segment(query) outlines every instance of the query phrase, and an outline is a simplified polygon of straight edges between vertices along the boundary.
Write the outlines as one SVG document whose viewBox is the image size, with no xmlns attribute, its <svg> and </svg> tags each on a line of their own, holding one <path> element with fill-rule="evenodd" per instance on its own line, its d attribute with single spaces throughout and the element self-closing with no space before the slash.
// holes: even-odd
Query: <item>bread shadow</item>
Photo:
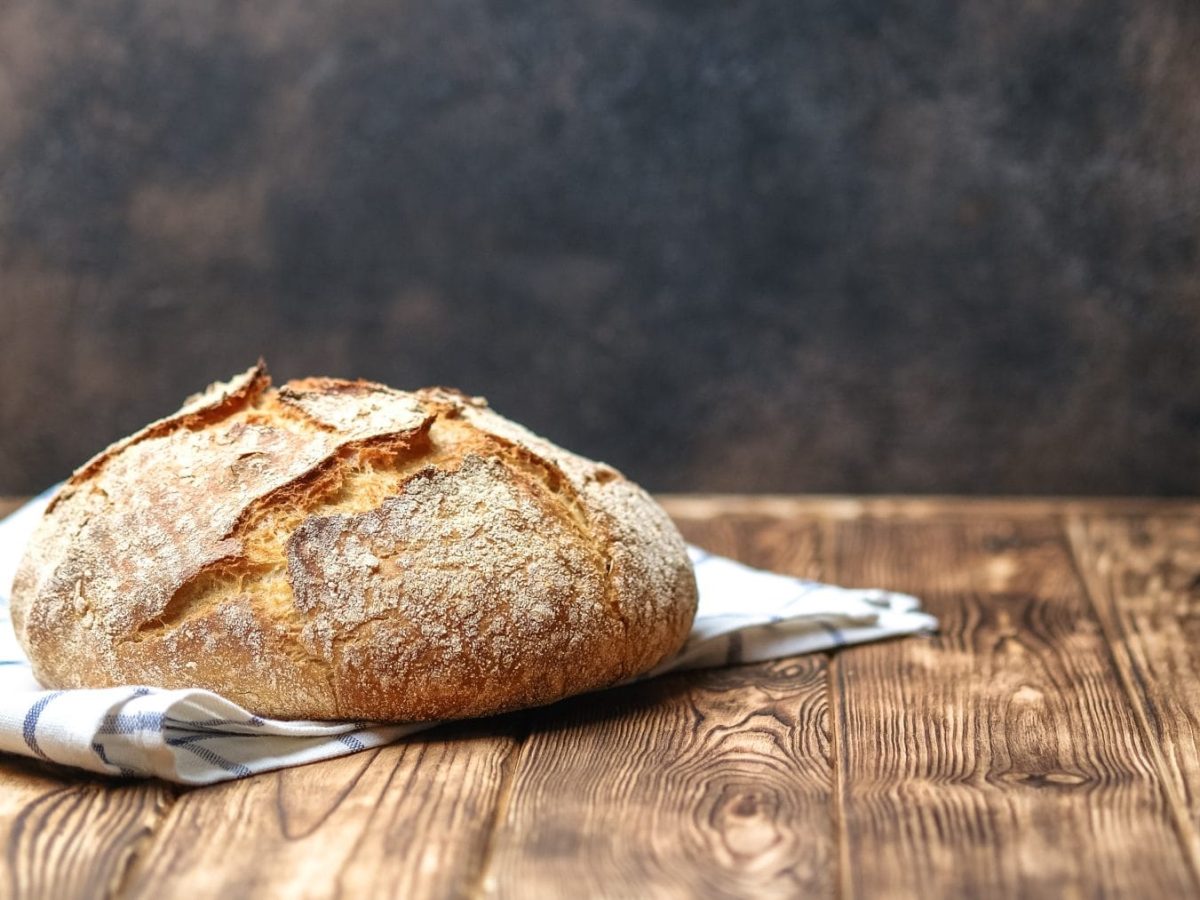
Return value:
<svg viewBox="0 0 1200 900">
<path fill-rule="evenodd" d="M 523 740 L 535 735 L 601 727 L 612 723 L 647 717 L 658 711 L 688 703 L 687 697 L 696 684 L 698 673 L 678 673 L 643 682 L 596 691 L 558 701 L 544 706 L 519 710 L 487 717 L 449 722 L 402 740 L 407 742 L 472 740 L 482 737 L 512 737 Z"/>
</svg>

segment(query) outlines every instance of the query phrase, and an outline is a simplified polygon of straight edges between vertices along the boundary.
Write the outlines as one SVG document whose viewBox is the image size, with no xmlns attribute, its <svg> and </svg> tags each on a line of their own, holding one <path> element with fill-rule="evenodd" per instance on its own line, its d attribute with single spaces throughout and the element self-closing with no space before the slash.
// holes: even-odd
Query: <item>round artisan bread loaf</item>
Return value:
<svg viewBox="0 0 1200 900">
<path fill-rule="evenodd" d="M 262 363 L 227 383 L 214 385 L 171 416 L 110 447 L 78 470 L 53 500 L 21 564 L 12 595 L 12 619 L 40 682 L 53 689 L 134 684 L 212 689 L 263 716 L 321 719 L 428 720 L 481 715 L 539 704 L 611 684 L 649 670 L 680 648 L 692 625 L 697 591 L 684 543 L 666 514 L 647 494 L 613 469 L 567 452 L 491 411 L 483 400 L 436 387 L 411 393 L 368 382 L 313 378 L 273 387 Z"/>
</svg>

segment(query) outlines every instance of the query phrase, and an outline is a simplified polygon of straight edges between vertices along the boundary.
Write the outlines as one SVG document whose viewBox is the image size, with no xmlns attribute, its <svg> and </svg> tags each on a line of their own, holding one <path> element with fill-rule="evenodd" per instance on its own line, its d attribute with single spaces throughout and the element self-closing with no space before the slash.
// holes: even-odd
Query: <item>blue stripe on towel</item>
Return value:
<svg viewBox="0 0 1200 900">
<path fill-rule="evenodd" d="M 830 635 L 836 647 L 840 647 L 845 646 L 846 640 L 843 632 L 834 626 L 823 620 L 818 619 L 814 622 Z"/>
<path fill-rule="evenodd" d="M 182 719 L 171 716 L 165 716 L 164 721 L 168 726 L 183 729 L 194 729 L 213 728 L 221 726 L 248 727 L 263 727 L 266 723 L 260 717 L 252 716 L 246 720 L 222 718 L 213 718 L 198 720 Z"/>
<path fill-rule="evenodd" d="M 34 754 L 46 761 L 50 758 L 41 750 L 36 737 L 36 729 L 40 716 L 48 704 L 63 693 L 63 691 L 55 691 L 42 696 L 31 706 L 24 719 L 22 732 L 25 743 Z"/>
<path fill-rule="evenodd" d="M 168 738 L 165 743 L 170 746 L 175 746 L 187 750 L 209 764 L 214 765 L 239 777 L 245 777 L 253 774 L 252 770 L 240 763 L 231 762 L 210 749 L 194 742 L 216 736 L 215 735 L 195 735 L 182 738 Z"/>
<path fill-rule="evenodd" d="M 133 777 L 138 774 L 134 770 L 115 764 L 108 759 L 106 751 L 103 745 L 99 742 L 93 742 L 91 747 L 96 756 L 106 765 L 117 769 L 123 777 Z"/>
<path fill-rule="evenodd" d="M 160 713 L 138 713 L 134 714 L 117 714 L 104 717 L 96 734 L 107 734 L 128 735 L 143 731 L 162 731 L 164 716 Z"/>
</svg>

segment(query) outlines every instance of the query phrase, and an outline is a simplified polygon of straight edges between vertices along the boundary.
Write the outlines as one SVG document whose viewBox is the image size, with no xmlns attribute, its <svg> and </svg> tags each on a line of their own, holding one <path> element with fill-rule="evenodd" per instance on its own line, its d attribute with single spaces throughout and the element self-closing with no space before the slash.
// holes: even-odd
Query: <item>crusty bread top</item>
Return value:
<svg viewBox="0 0 1200 900">
<path fill-rule="evenodd" d="M 481 713 L 553 699 L 647 670 L 683 643 L 695 609 L 695 588 L 681 538 L 660 508 L 615 470 L 569 453 L 490 411 L 483 400 L 440 388 L 408 393 L 364 381 L 304 378 L 274 389 L 262 364 L 189 400 L 179 412 L 114 445 L 81 467 L 56 496 L 19 570 L 14 590 L 13 620 L 43 682 L 56 687 L 140 682 L 211 687 L 268 714 L 321 718 L 438 718 Z"/>
<path fill-rule="evenodd" d="M 219 384 L 189 401 L 177 414 L 152 424 L 106 450 L 77 470 L 49 505 L 48 522 L 54 522 L 57 506 L 73 521 L 39 531 L 54 534 L 53 549 L 72 549 L 63 561 L 55 554 L 39 564 L 42 541 L 35 537 L 30 556 L 17 577 L 20 586 L 31 569 L 53 579 L 77 597 L 77 613 L 94 616 L 106 633 L 121 638 L 165 621 L 169 602 L 178 590 L 208 568 L 244 555 L 237 531 L 259 511 L 290 499 L 288 495 L 322 488 L 334 463 L 357 448 L 404 451 L 428 428 L 432 418 L 413 398 L 358 383 L 327 387 L 366 396 L 365 415 L 342 432 L 319 415 L 319 402 L 306 403 L 304 386 L 268 393 L 269 379 L 261 363 L 225 385 Z M 206 428 L 212 422 L 235 423 L 219 431 Z M 62 563 L 53 572 L 47 572 L 47 563 Z"/>
</svg>

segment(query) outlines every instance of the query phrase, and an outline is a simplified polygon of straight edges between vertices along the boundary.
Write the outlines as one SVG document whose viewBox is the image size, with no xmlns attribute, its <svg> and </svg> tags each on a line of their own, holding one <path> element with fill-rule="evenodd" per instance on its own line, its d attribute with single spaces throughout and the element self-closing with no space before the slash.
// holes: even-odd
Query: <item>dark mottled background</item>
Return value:
<svg viewBox="0 0 1200 900">
<path fill-rule="evenodd" d="M 278 377 L 317 373 L 364 376 L 406 387 L 441 382 L 488 395 L 497 408 L 573 448 L 611 461 L 657 490 L 1200 493 L 1200 3 L 1123 0 L 800 0 L 592 2 L 167 2 L 3 0 L 0 20 L 0 493 L 34 490 L 203 385 L 265 355 Z"/>
</svg>

